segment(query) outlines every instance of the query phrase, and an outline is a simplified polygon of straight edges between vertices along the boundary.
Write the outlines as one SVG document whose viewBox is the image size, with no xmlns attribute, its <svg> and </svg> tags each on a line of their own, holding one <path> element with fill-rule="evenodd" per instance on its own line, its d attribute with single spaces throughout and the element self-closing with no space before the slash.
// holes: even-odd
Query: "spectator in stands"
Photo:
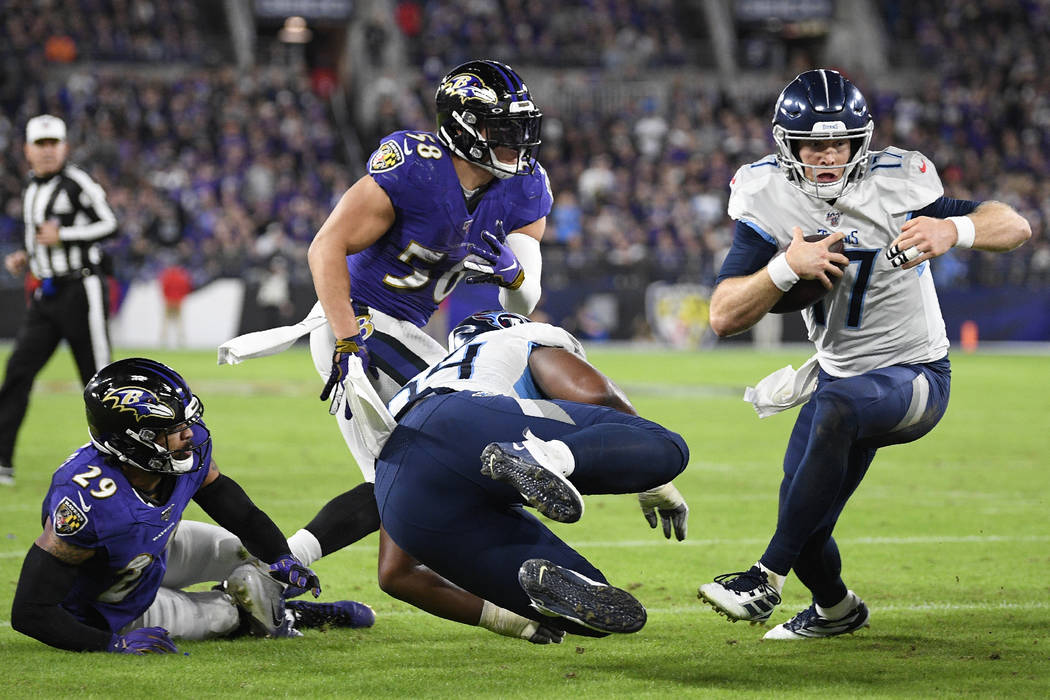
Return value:
<svg viewBox="0 0 1050 700">
<path fill-rule="evenodd" d="M 159 280 L 164 301 L 164 314 L 161 333 L 161 344 L 167 347 L 176 348 L 185 346 L 185 332 L 182 313 L 183 302 L 193 289 L 192 279 L 188 270 L 179 264 L 173 263 L 165 267 L 161 272 Z"/>
</svg>

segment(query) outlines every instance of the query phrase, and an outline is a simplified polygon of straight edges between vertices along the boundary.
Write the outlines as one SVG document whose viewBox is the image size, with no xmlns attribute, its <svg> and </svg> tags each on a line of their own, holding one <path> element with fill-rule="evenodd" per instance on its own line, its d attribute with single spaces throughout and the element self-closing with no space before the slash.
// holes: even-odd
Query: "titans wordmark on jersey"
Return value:
<svg viewBox="0 0 1050 700">
<path fill-rule="evenodd" d="M 792 228 L 799 225 L 805 234 L 843 231 L 849 266 L 833 291 L 819 303 L 803 311 L 810 339 L 817 344 L 819 365 L 835 376 L 852 376 L 886 365 L 928 362 L 943 358 L 949 346 L 928 262 L 909 271 L 893 267 L 882 253 L 900 233 L 901 227 L 911 214 L 938 199 L 944 190 L 934 165 L 920 152 L 891 148 L 871 154 L 865 176 L 853 190 L 833 202 L 806 195 L 790 184 L 770 156 L 740 168 L 732 179 L 729 216 L 748 225 L 768 241 L 783 250 L 792 240 Z"/>
<path fill-rule="evenodd" d="M 464 274 L 462 263 L 469 242 L 482 246 L 481 232 L 502 230 L 509 233 L 548 215 L 553 201 L 547 174 L 537 162 L 532 173 L 490 182 L 475 208 L 469 208 L 453 165 L 451 153 L 429 132 L 400 131 L 388 135 L 369 159 L 369 173 L 389 197 L 397 215 L 393 226 L 372 246 L 347 258 L 355 300 L 422 328 L 444 298 L 451 293 Z"/>
</svg>

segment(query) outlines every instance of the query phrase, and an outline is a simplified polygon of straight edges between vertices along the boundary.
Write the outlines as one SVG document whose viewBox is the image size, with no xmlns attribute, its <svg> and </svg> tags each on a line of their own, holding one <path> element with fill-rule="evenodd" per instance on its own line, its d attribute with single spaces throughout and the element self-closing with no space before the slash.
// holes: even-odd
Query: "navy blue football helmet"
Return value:
<svg viewBox="0 0 1050 700">
<path fill-rule="evenodd" d="M 448 335 L 448 349 L 451 351 L 471 341 L 480 334 L 531 322 L 529 318 L 520 314 L 499 310 L 493 310 L 474 313 L 461 321 Z"/>
<path fill-rule="evenodd" d="M 474 60 L 453 68 L 441 81 L 436 91 L 437 135 L 441 142 L 456 155 L 503 179 L 519 174 L 530 174 L 534 167 L 532 154 L 539 145 L 542 114 L 532 101 L 529 91 L 519 75 L 507 65 L 491 60 Z M 500 161 L 493 150 L 498 146 L 517 151 L 517 160 L 512 163 Z"/>
<path fill-rule="evenodd" d="M 867 167 L 869 147 L 874 125 L 864 96 L 852 83 L 836 71 L 825 69 L 802 72 L 783 89 L 776 104 L 773 120 L 773 135 L 777 150 L 777 162 L 791 183 L 807 194 L 825 199 L 831 199 L 841 196 L 854 187 L 863 175 Z M 800 141 L 847 138 L 851 145 L 850 158 L 841 177 L 833 182 L 821 183 L 806 176 L 806 169 L 810 168 L 817 172 L 843 166 L 807 166 L 799 158 Z"/>
<path fill-rule="evenodd" d="M 194 467 L 193 452 L 200 456 L 202 448 L 210 441 L 210 433 L 202 423 L 203 405 L 179 374 L 164 364 L 143 358 L 129 358 L 114 362 L 99 370 L 88 383 L 84 391 L 87 420 L 92 443 L 101 451 L 112 456 L 117 460 L 147 471 L 171 474 L 185 474 L 204 466 L 201 459 Z M 193 441 L 185 451 L 173 452 L 168 449 L 168 436 L 181 432 L 188 427 L 193 429 Z"/>
</svg>

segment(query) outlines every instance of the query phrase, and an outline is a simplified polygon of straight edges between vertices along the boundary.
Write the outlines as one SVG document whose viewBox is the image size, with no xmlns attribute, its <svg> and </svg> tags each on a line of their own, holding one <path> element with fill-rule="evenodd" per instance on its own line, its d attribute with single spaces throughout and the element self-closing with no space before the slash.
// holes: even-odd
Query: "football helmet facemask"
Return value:
<svg viewBox="0 0 1050 700">
<path fill-rule="evenodd" d="M 848 80 L 836 71 L 825 69 L 802 72 L 781 91 L 774 111 L 773 130 L 778 165 L 792 184 L 806 194 L 824 199 L 833 199 L 843 195 L 854 187 L 867 169 L 870 142 L 873 130 L 873 121 L 862 93 Z M 808 165 L 802 162 L 799 153 L 802 140 L 848 139 L 850 143 L 850 157 L 845 165 L 823 166 Z M 844 168 L 842 176 L 833 182 L 821 183 L 816 176 L 822 171 L 839 169 Z M 813 169 L 814 179 L 806 176 L 806 169 Z"/>
<path fill-rule="evenodd" d="M 210 440 L 210 433 L 202 422 L 203 405 L 179 374 L 164 364 L 143 358 L 129 358 L 114 362 L 99 370 L 88 383 L 84 391 L 87 420 L 92 443 L 101 451 L 122 462 L 147 471 L 179 475 L 194 471 L 202 466 L 201 451 Z M 190 444 L 177 451 L 169 449 L 172 437 L 190 427 L 193 433 Z"/>
<path fill-rule="evenodd" d="M 461 321 L 448 335 L 448 348 L 450 352 L 455 349 L 471 341 L 480 334 L 532 322 L 525 316 L 511 312 L 494 310 L 474 313 Z"/>
<path fill-rule="evenodd" d="M 451 70 L 440 82 L 436 92 L 437 134 L 440 141 L 456 155 L 478 166 L 501 179 L 532 172 L 534 167 L 533 152 L 540 144 L 541 113 L 532 101 L 529 91 L 519 75 L 507 65 L 492 60 L 477 60 L 465 63 Z M 518 155 L 514 162 L 502 162 L 496 155 L 496 147 L 514 150 Z"/>
</svg>

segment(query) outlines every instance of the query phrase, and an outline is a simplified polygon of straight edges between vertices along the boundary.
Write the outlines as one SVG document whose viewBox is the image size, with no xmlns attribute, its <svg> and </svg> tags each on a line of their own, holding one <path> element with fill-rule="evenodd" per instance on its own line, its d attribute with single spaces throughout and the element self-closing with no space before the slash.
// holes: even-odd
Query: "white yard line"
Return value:
<svg viewBox="0 0 1050 700">
<path fill-rule="evenodd" d="M 837 538 L 837 542 L 844 545 L 896 545 L 955 544 L 985 544 L 1017 542 L 1050 542 L 1050 535 L 1010 536 L 988 535 L 960 536 L 932 536 Z M 577 549 L 600 548 L 625 548 L 652 547 L 659 544 L 663 539 L 654 535 L 653 539 L 641 540 L 603 541 L 568 541 L 569 545 Z M 691 539 L 681 542 L 668 543 L 667 546 L 680 547 L 686 546 L 747 545 L 764 544 L 768 539 L 746 538 L 736 539 L 715 539 L 695 540 Z M 0 559 L 19 558 L 26 556 L 24 550 L 0 551 Z M 377 552 L 377 545 L 351 545 L 355 552 Z"/>
</svg>

